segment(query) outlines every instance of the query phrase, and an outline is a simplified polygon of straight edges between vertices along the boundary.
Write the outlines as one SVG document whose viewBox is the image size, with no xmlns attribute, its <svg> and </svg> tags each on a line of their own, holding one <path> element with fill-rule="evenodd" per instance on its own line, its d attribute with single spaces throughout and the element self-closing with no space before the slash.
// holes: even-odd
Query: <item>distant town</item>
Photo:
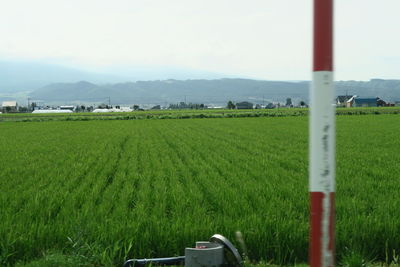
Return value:
<svg viewBox="0 0 400 267">
<path fill-rule="evenodd" d="M 96 105 L 46 105 L 42 102 L 29 101 L 28 105 L 19 105 L 17 101 L 3 101 L 0 110 L 1 113 L 62 113 L 85 112 L 101 113 L 102 112 L 128 112 L 150 110 L 195 109 L 264 109 L 287 108 L 307 108 L 308 104 L 304 101 L 299 101 L 298 103 L 294 103 L 291 98 L 287 98 L 285 103 L 277 102 L 271 102 L 263 104 L 257 104 L 247 101 L 235 102 L 229 100 L 225 106 L 217 106 L 200 103 L 191 103 L 181 102 L 176 104 L 162 105 L 152 105 L 154 106 L 136 104 L 132 105 L 114 105 L 103 103 Z M 363 97 L 355 95 L 338 95 L 335 100 L 336 107 L 346 108 L 359 107 L 389 107 L 400 106 L 400 101 L 389 102 L 377 97 L 373 98 Z"/>
</svg>

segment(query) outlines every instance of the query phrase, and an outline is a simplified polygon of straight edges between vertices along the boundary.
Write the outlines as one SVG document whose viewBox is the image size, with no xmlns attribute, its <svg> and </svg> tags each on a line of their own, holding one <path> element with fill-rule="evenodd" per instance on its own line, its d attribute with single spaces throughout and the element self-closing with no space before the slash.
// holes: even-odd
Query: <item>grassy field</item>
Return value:
<svg viewBox="0 0 400 267">
<path fill-rule="evenodd" d="M 249 260 L 281 265 L 306 262 L 308 242 L 308 118 L 303 116 L 248 118 L 167 120 L 59 121 L 17 123 L 13 122 L 0 123 L 0 219 L 0 265 L 39 266 L 48 261 L 64 261 L 68 266 L 87 265 L 100 266 L 121 265 L 126 258 L 182 255 L 185 246 L 192 246 L 196 240 L 205 240 L 215 233 L 223 234 L 236 243 L 234 234 L 238 229 L 242 232 L 247 246 Z M 337 247 L 338 262 L 354 257 L 367 261 L 394 262 L 400 250 L 400 169 L 398 165 L 400 158 L 400 115 L 337 116 Z"/>
</svg>

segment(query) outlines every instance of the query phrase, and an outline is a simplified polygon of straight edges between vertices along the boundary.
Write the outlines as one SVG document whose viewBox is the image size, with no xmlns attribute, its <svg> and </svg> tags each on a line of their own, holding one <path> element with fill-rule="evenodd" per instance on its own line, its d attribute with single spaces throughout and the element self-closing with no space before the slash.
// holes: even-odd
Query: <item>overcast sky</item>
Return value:
<svg viewBox="0 0 400 267">
<path fill-rule="evenodd" d="M 0 0 L 0 59 L 36 60 L 95 69 L 116 65 L 151 66 L 166 66 L 195 69 L 241 76 L 272 80 L 309 80 L 311 76 L 312 0 L 90 0 Z M 335 0 L 335 80 L 368 80 L 372 78 L 387 78 L 400 79 L 400 0 Z"/>
</svg>

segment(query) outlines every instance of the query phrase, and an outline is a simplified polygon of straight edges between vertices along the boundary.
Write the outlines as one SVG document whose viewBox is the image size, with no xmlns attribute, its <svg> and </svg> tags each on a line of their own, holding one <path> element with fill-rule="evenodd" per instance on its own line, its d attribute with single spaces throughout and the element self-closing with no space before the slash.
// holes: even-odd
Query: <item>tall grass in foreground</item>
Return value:
<svg viewBox="0 0 400 267">
<path fill-rule="evenodd" d="M 249 259 L 275 265 L 307 262 L 308 236 L 308 134 L 306 117 L 274 118 L 107 121 L 48 122 L 38 123 L 0 123 L 0 163 L 0 264 L 4 266 L 56 258 L 88 265 L 119 265 L 127 258 L 183 255 L 185 246 L 192 246 L 196 240 L 207 240 L 213 233 L 220 233 L 235 241 L 234 232 L 241 230 L 247 246 Z M 367 262 L 374 261 L 391 262 L 400 250 L 400 207 L 399 188 L 400 115 L 367 115 L 337 117 L 337 248 L 338 262 L 349 262 L 358 255 Z"/>
</svg>

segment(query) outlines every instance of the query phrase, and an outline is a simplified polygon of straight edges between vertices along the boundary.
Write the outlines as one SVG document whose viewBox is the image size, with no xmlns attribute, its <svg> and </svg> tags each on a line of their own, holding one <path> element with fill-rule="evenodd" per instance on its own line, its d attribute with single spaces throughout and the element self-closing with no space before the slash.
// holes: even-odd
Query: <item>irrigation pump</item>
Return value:
<svg viewBox="0 0 400 267">
<path fill-rule="evenodd" d="M 193 248 L 185 248 L 185 256 L 164 258 L 142 259 L 131 259 L 125 262 L 124 267 L 137 267 L 144 266 L 148 264 L 157 265 L 183 265 L 187 267 L 209 267 L 220 266 L 243 267 L 243 262 L 241 256 L 237 250 L 228 239 L 221 235 L 216 234 L 211 237 L 209 241 L 200 241 L 196 242 L 196 246 Z"/>
</svg>

